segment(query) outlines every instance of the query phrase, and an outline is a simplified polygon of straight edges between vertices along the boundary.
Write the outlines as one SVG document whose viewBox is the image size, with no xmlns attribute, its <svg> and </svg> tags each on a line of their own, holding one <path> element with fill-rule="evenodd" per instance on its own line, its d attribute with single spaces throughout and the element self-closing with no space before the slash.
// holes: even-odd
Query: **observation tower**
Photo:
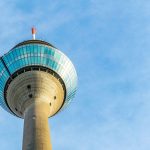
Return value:
<svg viewBox="0 0 150 150">
<path fill-rule="evenodd" d="M 76 71 L 72 63 L 67 56 L 60 51 L 55 47 L 49 43 L 44 41 L 35 39 L 35 30 L 36 29 L 32 28 L 33 39 L 25 41 L 20 43 L 15 46 L 3 56 L 0 59 L 0 104 L 5 110 L 11 114 L 24 119 L 24 128 L 22 150 L 51 150 L 52 148 L 50 140 L 49 131 L 48 118 L 52 117 L 62 110 L 70 103 L 74 96 L 76 91 L 77 83 L 77 76 Z"/>
</svg>

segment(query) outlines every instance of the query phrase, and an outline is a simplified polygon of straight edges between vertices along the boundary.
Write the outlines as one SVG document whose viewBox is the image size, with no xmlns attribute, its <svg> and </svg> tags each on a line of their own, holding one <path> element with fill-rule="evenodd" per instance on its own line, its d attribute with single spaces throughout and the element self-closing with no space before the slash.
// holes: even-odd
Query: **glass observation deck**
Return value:
<svg viewBox="0 0 150 150">
<path fill-rule="evenodd" d="M 11 110 L 9 108 L 5 100 L 5 87 L 9 79 L 11 79 L 12 75 L 16 72 L 22 68 L 30 66 L 42 66 L 50 69 L 60 76 L 63 81 L 65 85 L 66 91 L 66 95 L 64 103 L 61 109 L 61 110 L 65 108 L 73 98 L 75 94 L 77 85 L 77 75 L 74 67 L 72 63 L 68 58 L 68 57 L 52 45 L 46 42 L 38 40 L 31 40 L 20 43 L 3 56 L 0 59 L 0 105 L 7 111 L 12 114 Z"/>
</svg>

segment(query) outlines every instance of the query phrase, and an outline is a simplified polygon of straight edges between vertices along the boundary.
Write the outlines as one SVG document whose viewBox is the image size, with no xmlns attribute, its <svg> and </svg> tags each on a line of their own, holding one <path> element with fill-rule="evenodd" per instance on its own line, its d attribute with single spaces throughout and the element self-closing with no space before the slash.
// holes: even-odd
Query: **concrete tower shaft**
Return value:
<svg viewBox="0 0 150 150">
<path fill-rule="evenodd" d="M 48 122 L 49 110 L 49 106 L 46 102 L 42 102 L 38 101 L 33 103 L 26 109 L 24 116 L 24 128 L 23 141 L 22 150 L 52 150 L 51 141 L 50 143 L 49 127 Z"/>
</svg>

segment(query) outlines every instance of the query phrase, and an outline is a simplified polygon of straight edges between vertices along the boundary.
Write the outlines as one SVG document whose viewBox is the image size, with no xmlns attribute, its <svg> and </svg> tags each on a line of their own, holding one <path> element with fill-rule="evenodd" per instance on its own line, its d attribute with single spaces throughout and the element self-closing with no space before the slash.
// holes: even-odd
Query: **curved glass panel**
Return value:
<svg viewBox="0 0 150 150">
<path fill-rule="evenodd" d="M 10 77 L 8 72 L 4 65 L 3 61 L 2 60 L 1 58 L 0 60 L 0 105 L 7 111 L 11 113 L 11 112 L 5 103 L 4 98 L 4 88 L 6 83 L 9 78 Z"/>
</svg>

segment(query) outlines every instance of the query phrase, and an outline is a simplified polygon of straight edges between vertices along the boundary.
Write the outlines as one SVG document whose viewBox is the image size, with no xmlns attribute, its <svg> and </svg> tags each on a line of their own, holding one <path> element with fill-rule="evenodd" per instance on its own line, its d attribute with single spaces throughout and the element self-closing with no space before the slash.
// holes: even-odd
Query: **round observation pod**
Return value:
<svg viewBox="0 0 150 150">
<path fill-rule="evenodd" d="M 15 115 L 21 118 L 24 118 L 24 114 L 27 108 L 31 107 L 33 102 L 41 103 L 45 103 L 49 105 L 48 117 L 50 117 L 54 115 L 66 107 L 73 98 L 75 94 L 77 85 L 77 76 L 76 71 L 72 63 L 69 58 L 56 48 L 52 45 L 44 41 L 38 40 L 29 40 L 18 44 L 7 53 L 0 58 L 0 104 L 4 109 L 10 113 Z"/>
</svg>

